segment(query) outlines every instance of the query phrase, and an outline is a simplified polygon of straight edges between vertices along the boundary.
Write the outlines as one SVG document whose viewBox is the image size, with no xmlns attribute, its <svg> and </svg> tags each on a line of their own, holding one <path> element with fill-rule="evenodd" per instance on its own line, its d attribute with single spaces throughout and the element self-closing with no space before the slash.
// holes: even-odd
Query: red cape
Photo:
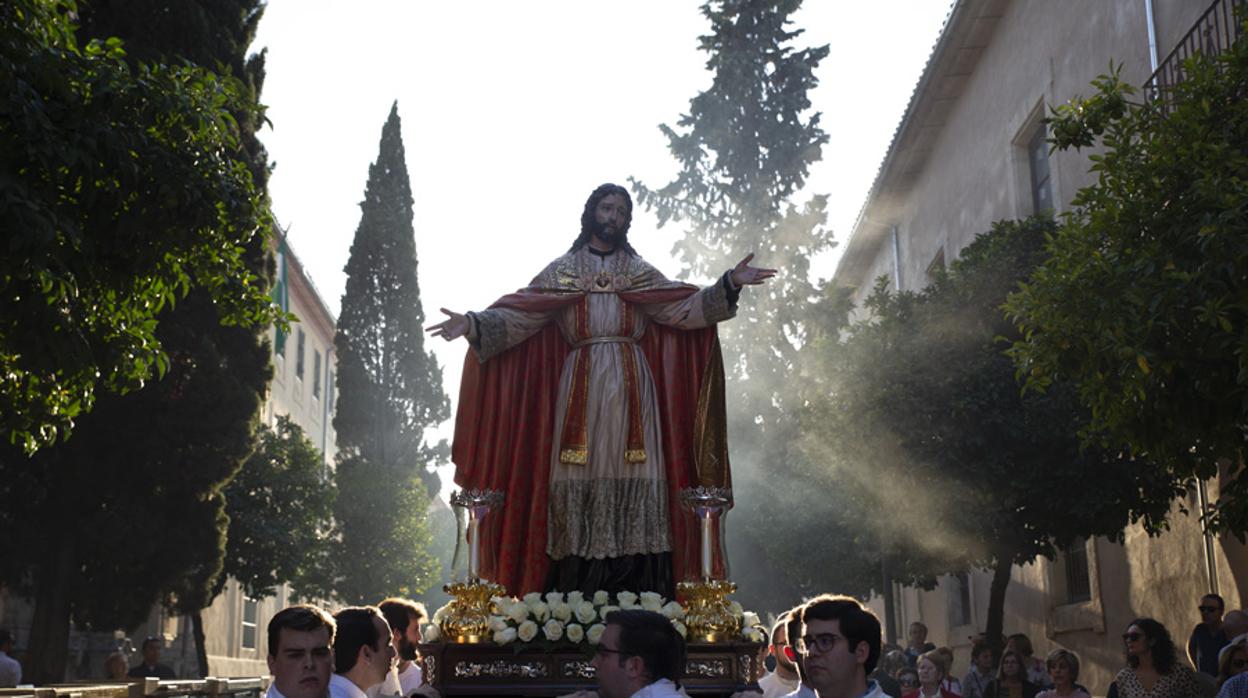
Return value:
<svg viewBox="0 0 1248 698">
<path fill-rule="evenodd" d="M 481 577 L 505 586 L 512 596 L 544 590 L 550 560 L 546 554 L 548 492 L 558 386 L 570 346 L 553 322 L 534 336 L 482 363 L 470 348 L 464 362 L 452 455 L 456 468 L 455 483 L 463 489 L 491 489 L 504 491 L 504 504 L 487 519 L 482 536 Z M 698 577 L 700 561 L 698 530 L 692 516 L 681 505 L 680 490 L 697 485 L 731 487 L 724 434 L 723 365 L 715 327 L 681 331 L 652 322 L 640 343 L 655 383 L 667 477 L 675 582 Z M 502 298 L 492 306 L 546 311 L 579 301 L 582 294 L 521 291 Z M 693 287 L 680 287 L 620 293 L 627 303 L 651 303 L 677 300 L 696 291 Z M 714 566 L 721 575 L 726 568 L 716 540 Z"/>
</svg>

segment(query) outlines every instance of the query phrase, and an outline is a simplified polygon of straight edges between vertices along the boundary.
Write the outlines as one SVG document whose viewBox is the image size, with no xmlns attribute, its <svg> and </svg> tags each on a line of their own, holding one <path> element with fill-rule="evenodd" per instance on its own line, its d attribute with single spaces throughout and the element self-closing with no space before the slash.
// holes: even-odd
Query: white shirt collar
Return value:
<svg viewBox="0 0 1248 698">
<path fill-rule="evenodd" d="M 348 678 L 340 674 L 335 673 L 331 675 L 329 685 L 329 693 L 331 698 L 367 698 L 366 693 L 357 686 Z"/>
</svg>

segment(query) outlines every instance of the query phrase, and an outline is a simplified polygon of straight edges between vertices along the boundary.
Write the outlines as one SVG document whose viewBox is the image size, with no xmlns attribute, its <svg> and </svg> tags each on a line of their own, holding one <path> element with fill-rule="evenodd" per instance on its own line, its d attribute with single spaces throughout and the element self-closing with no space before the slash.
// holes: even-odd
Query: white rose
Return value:
<svg viewBox="0 0 1248 698">
<path fill-rule="evenodd" d="M 586 632 L 586 639 L 592 644 L 598 644 L 605 630 L 606 625 L 599 623 L 594 623 Z"/>
<path fill-rule="evenodd" d="M 552 618 L 545 623 L 542 629 L 547 640 L 554 642 L 559 640 L 563 637 L 564 631 L 564 626 L 557 619 Z"/>
<path fill-rule="evenodd" d="M 433 616 L 433 622 L 436 624 L 441 624 L 448 612 L 449 603 L 441 607 L 436 610 Z"/>
<path fill-rule="evenodd" d="M 528 606 L 522 603 L 513 604 L 508 610 L 507 616 L 511 621 L 517 624 L 524 622 L 527 618 L 529 614 L 529 610 Z"/>
<path fill-rule="evenodd" d="M 532 641 L 535 638 L 538 631 L 538 626 L 533 620 L 527 620 L 520 624 L 517 631 L 517 635 L 520 640 L 524 642 Z"/>
<path fill-rule="evenodd" d="M 740 603 L 736 601 L 732 601 L 729 605 L 729 609 L 731 613 L 735 616 L 739 617 L 743 615 L 744 610 Z"/>
<path fill-rule="evenodd" d="M 561 621 L 566 622 L 571 619 L 573 612 L 572 607 L 566 603 L 560 602 L 551 605 L 551 613 L 552 617 Z"/>
<path fill-rule="evenodd" d="M 562 593 L 557 591 L 547 592 L 544 598 L 547 604 L 553 607 L 554 605 L 564 602 L 564 597 Z"/>
<path fill-rule="evenodd" d="M 682 638 L 686 638 L 687 634 L 687 629 L 684 623 L 676 620 L 672 621 L 673 625 Z"/>
<path fill-rule="evenodd" d="M 660 612 L 666 617 L 671 620 L 679 619 L 683 617 L 685 612 L 682 606 L 677 601 L 671 601 L 662 607 Z"/>
<path fill-rule="evenodd" d="M 422 641 L 431 643 L 440 641 L 441 633 L 439 626 L 432 624 L 426 625 L 422 633 Z"/>
<path fill-rule="evenodd" d="M 617 600 L 621 608 L 628 608 L 636 605 L 638 598 L 636 593 L 628 591 L 622 591 L 617 594 Z"/>
<path fill-rule="evenodd" d="M 497 632 L 507 627 L 508 627 L 507 617 L 495 615 L 490 617 L 489 622 L 489 629 L 493 632 Z"/>
<path fill-rule="evenodd" d="M 761 625 L 761 621 L 758 615 L 754 612 L 746 611 L 742 617 L 742 625 L 746 627 L 752 627 L 757 625 Z"/>
<path fill-rule="evenodd" d="M 608 603 L 609 599 L 609 596 L 607 592 L 602 590 L 597 590 L 593 596 L 593 603 L 597 606 L 602 606 Z"/>
<path fill-rule="evenodd" d="M 640 602 L 641 608 L 647 611 L 656 612 L 661 612 L 663 605 L 662 599 L 656 595 L 654 598 L 647 598 L 643 595 Z"/>
<path fill-rule="evenodd" d="M 581 643 L 585 636 L 585 632 L 583 626 L 579 624 L 573 623 L 566 626 L 565 633 L 568 640 L 573 643 Z"/>
<path fill-rule="evenodd" d="M 508 627 L 500 631 L 495 632 L 493 636 L 494 642 L 499 645 L 505 645 L 515 640 L 516 640 L 518 634 L 516 628 Z"/>
<path fill-rule="evenodd" d="M 542 602 L 542 595 L 538 592 L 531 592 L 523 596 L 523 603 L 531 607 L 538 603 Z"/>
<path fill-rule="evenodd" d="M 764 634 L 757 628 L 750 627 L 744 635 L 750 642 L 760 643 L 764 641 Z"/>
<path fill-rule="evenodd" d="M 607 616 L 612 612 L 619 610 L 619 607 L 610 605 L 604 605 L 599 610 L 599 616 L 603 621 L 607 621 Z"/>
<path fill-rule="evenodd" d="M 661 607 L 664 602 L 664 598 L 658 593 L 648 591 L 640 593 L 640 601 L 643 605 L 648 600 L 658 602 Z"/>
<path fill-rule="evenodd" d="M 578 621 L 583 624 L 590 624 L 596 617 L 596 611 L 592 603 L 582 601 L 576 606 L 575 615 Z"/>
<path fill-rule="evenodd" d="M 566 597 L 566 602 L 571 606 L 575 607 L 584 602 L 584 597 L 583 593 L 579 591 L 575 591 L 569 592 Z"/>
<path fill-rule="evenodd" d="M 539 602 L 538 604 L 529 606 L 533 616 L 539 622 L 543 622 L 550 616 L 550 607 L 544 602 Z"/>
</svg>

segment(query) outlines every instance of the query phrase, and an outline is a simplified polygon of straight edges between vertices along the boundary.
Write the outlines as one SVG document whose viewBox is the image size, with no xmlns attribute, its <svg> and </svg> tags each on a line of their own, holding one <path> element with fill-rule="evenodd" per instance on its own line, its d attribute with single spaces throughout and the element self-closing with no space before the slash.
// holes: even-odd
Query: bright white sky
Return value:
<svg viewBox="0 0 1248 698">
<path fill-rule="evenodd" d="M 696 38 L 710 30 L 696 0 L 636 0 L 626 3 L 597 0 L 459 0 L 453 3 L 412 0 L 269 0 L 253 50 L 268 47 L 263 98 L 273 127 L 260 133 L 275 166 L 269 186 L 276 215 L 329 307 L 337 314 L 345 282 L 343 270 L 357 224 L 369 165 L 376 159 L 381 129 L 393 101 L 398 100 L 413 196 L 421 297 L 430 323 L 441 317 L 437 309 L 475 310 L 525 283 L 576 238 L 583 201 L 597 184 L 636 176 L 654 187 L 669 182 L 676 168 L 657 125 L 674 123 L 711 79 Z M 809 180 L 808 192 L 829 194 L 829 225 L 843 245 L 949 10 L 949 0 L 809 0 L 794 17 L 799 47 L 830 44 L 830 53 L 817 70 L 820 84 L 811 99 L 831 140 Z M 680 271 L 669 253 L 679 228 L 657 229 L 653 216 L 637 211 L 629 238 L 641 254 L 672 277 Z M 465 344 L 430 342 L 444 370 L 444 387 L 455 404 Z M 817 261 L 816 275 L 831 277 L 836 254 Z"/>
</svg>

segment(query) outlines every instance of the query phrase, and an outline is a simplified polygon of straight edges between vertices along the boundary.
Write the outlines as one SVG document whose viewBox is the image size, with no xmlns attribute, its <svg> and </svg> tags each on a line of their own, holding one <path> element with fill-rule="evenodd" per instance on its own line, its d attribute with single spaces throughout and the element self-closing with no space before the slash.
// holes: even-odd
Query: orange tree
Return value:
<svg viewBox="0 0 1248 698">
<path fill-rule="evenodd" d="M 1019 331 L 1011 353 L 1029 387 L 1042 390 L 1060 381 L 1071 381 L 1088 411 L 1082 425 L 1087 442 L 1123 450 L 1166 467 L 1177 479 L 1209 478 L 1219 474 L 1219 461 L 1230 464 L 1210 523 L 1242 534 L 1248 530 L 1248 482 L 1243 468 L 1248 406 L 1248 99 L 1248 42 L 1241 38 L 1227 54 L 1192 58 L 1184 66 L 1185 79 L 1158 99 L 1143 100 L 1114 73 L 1095 80 L 1096 94 L 1056 108 L 1051 119 L 1053 140 L 1058 149 L 1104 148 L 1091 158 L 1098 181 L 1080 191 L 1048 245 L 1049 257 L 1006 305 Z"/>
</svg>

